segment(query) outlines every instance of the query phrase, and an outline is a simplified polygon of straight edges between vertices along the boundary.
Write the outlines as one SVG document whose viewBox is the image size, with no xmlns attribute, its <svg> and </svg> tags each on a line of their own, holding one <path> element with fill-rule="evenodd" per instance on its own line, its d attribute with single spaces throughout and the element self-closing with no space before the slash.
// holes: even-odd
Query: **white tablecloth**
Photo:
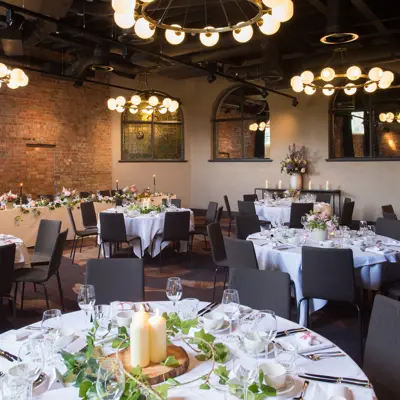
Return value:
<svg viewBox="0 0 400 400">
<path fill-rule="evenodd" d="M 273 226 L 282 225 L 290 222 L 291 209 L 291 205 L 289 201 L 281 200 L 281 204 L 277 205 L 266 204 L 261 201 L 255 202 L 256 213 L 261 220 L 270 221 Z M 325 211 L 329 216 L 331 213 L 331 205 L 326 203 L 314 203 L 314 211 Z"/>
<path fill-rule="evenodd" d="M 15 243 L 16 245 L 15 262 L 14 267 L 15 269 L 24 268 L 31 268 L 30 262 L 30 258 L 27 247 L 21 239 L 13 236 L 9 235 L 0 234 L 0 246 L 6 245 L 8 244 Z"/>
<path fill-rule="evenodd" d="M 278 270 L 289 273 L 291 278 L 295 282 L 297 302 L 303 297 L 302 292 L 302 285 L 301 272 L 302 262 L 301 247 L 295 247 L 283 250 L 277 250 L 268 245 L 262 245 L 262 241 L 258 240 L 251 240 L 253 241 L 260 270 Z M 388 254 L 377 254 L 361 250 L 360 246 L 349 246 L 353 250 L 354 262 L 354 266 L 356 269 L 356 276 L 361 278 L 361 283 L 364 288 L 373 290 L 377 290 L 380 288 L 382 281 L 383 264 L 387 262 L 400 262 L 400 252 L 395 252 Z M 326 304 L 326 300 L 314 299 L 310 304 L 310 313 L 321 308 Z M 306 321 L 306 305 L 303 301 L 300 313 L 300 323 L 305 325 Z M 306 246 L 320 246 L 317 242 L 308 240 Z M 377 235 L 376 240 L 388 240 L 390 239 Z"/>
<path fill-rule="evenodd" d="M 301 374 L 305 372 L 335 376 L 344 376 L 359 379 L 366 379 L 365 374 L 349 356 L 337 358 L 333 358 L 315 362 L 299 356 L 296 362 L 296 372 Z M 169 399 L 192 400 L 204 399 L 223 400 L 230 400 L 239 399 L 231 395 L 227 395 L 222 391 L 214 389 L 207 391 L 199 390 L 200 380 L 190 384 L 169 389 Z M 210 371 L 211 361 L 201 362 L 195 359 L 196 353 L 179 340 L 173 343 L 184 347 L 190 358 L 189 371 L 176 379 L 181 382 L 186 382 L 201 376 Z M 53 388 L 43 394 L 35 393 L 40 400 L 79 400 L 78 389 L 74 387 L 56 389 L 57 383 Z M 84 327 L 85 316 L 83 311 L 63 315 L 63 324 L 71 328 L 77 332 Z M 353 400 L 373 400 L 373 389 L 354 386 L 348 386 L 353 395 Z M 9 333 L 0 334 L 1 349 L 17 354 L 19 345 L 6 338 Z M 292 398 L 299 395 L 303 381 L 296 376 L 296 384 L 294 389 L 282 396 L 274 397 L 280 400 Z M 278 317 L 278 331 L 299 327 L 295 323 Z M 170 302 L 149 303 L 153 309 L 158 308 L 162 311 L 172 311 L 172 306 Z M 14 364 L 0 357 L 0 370 L 5 372 Z M 310 394 L 317 382 L 311 381 L 308 391 Z M 324 389 L 329 390 L 330 384 L 318 382 Z M 217 340 L 223 341 L 223 334 L 217 335 Z M 233 368 L 231 360 L 227 365 L 228 370 Z M 200 302 L 200 309 L 208 303 Z M 233 349 L 233 354 L 239 355 L 238 350 Z M 218 380 L 215 376 L 212 381 L 217 384 Z M 260 359 L 260 365 L 266 362 Z M 40 322 L 34 325 L 40 326 Z"/>
<path fill-rule="evenodd" d="M 140 236 L 142 243 L 142 255 L 140 252 L 140 246 L 138 241 L 133 242 L 135 255 L 141 258 L 144 254 L 145 250 L 153 257 L 157 256 L 160 252 L 161 239 L 158 236 L 153 246 L 153 242 L 156 235 L 163 232 L 165 217 L 165 212 L 164 212 L 153 215 L 147 214 L 131 217 L 124 215 L 127 235 L 135 235 Z M 192 210 L 181 208 L 174 212 L 185 211 L 190 211 L 191 215 L 190 224 L 190 231 L 194 230 L 194 216 Z M 114 207 L 110 209 L 106 210 L 106 212 L 118 212 Z M 161 248 L 165 248 L 169 243 L 164 241 Z M 98 218 L 98 228 L 100 233 L 100 218 Z M 119 211 L 122 207 L 118 209 Z M 99 241 L 100 243 L 100 236 Z"/>
</svg>

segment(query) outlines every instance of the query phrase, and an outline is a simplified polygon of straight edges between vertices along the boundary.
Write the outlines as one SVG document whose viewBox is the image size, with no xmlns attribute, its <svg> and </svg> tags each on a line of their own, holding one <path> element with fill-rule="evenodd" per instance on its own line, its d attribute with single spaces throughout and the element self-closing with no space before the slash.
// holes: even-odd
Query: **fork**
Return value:
<svg viewBox="0 0 400 400">
<path fill-rule="evenodd" d="M 337 354 L 341 354 L 341 351 L 333 351 L 329 352 L 315 352 L 308 354 L 303 354 L 299 353 L 299 355 L 303 357 L 308 359 L 309 358 L 313 356 L 330 355 Z"/>
<path fill-rule="evenodd" d="M 305 380 L 303 385 L 302 390 L 300 394 L 300 396 L 292 398 L 294 399 L 292 400 L 304 400 L 305 393 L 309 384 L 309 381 L 307 380 Z"/>
</svg>

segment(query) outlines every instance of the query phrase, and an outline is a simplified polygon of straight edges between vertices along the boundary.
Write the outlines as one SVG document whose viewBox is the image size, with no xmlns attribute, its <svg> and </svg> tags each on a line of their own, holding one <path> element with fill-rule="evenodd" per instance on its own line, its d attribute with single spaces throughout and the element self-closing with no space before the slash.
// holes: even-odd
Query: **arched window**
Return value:
<svg viewBox="0 0 400 400">
<path fill-rule="evenodd" d="M 257 88 L 243 85 L 236 85 L 223 93 L 220 97 L 215 108 L 213 122 L 214 143 L 213 154 L 213 159 L 217 161 L 224 161 L 241 159 L 250 161 L 255 160 L 269 160 L 271 139 L 270 134 L 270 115 L 269 106 L 265 94 Z"/>
<path fill-rule="evenodd" d="M 121 130 L 121 161 L 150 161 L 154 160 L 159 161 L 184 161 L 184 136 L 183 115 L 180 106 L 177 111 L 163 114 L 156 112 L 150 115 L 138 111 L 135 115 L 126 110 L 122 115 Z"/>
</svg>

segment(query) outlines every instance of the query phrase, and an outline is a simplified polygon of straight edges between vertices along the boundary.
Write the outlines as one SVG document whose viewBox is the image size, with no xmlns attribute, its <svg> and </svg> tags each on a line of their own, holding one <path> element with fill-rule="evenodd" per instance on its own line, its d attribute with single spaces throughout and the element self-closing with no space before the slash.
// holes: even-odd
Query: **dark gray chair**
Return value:
<svg viewBox="0 0 400 400">
<path fill-rule="evenodd" d="M 209 202 L 205 217 L 204 216 L 204 220 L 201 224 L 197 224 L 196 223 L 194 232 L 192 232 L 192 244 L 193 246 L 193 241 L 194 235 L 202 235 L 204 238 L 205 245 L 205 249 L 208 249 L 207 242 L 207 225 L 216 221 L 217 214 L 218 210 L 218 203 L 216 202 L 211 202 L 213 201 Z"/>
<path fill-rule="evenodd" d="M 215 300 L 216 282 L 218 271 L 223 268 L 224 272 L 224 289 L 225 289 L 228 271 L 228 263 L 225 249 L 224 240 L 220 225 L 217 221 L 216 223 L 208 224 L 207 228 L 211 249 L 213 261 L 217 266 L 215 270 L 214 276 L 213 299 L 213 303 Z"/>
<path fill-rule="evenodd" d="M 256 212 L 254 201 L 240 201 L 239 199 L 238 203 L 238 207 L 239 215 L 257 215 Z"/>
<path fill-rule="evenodd" d="M 96 303 L 101 304 L 108 304 L 114 301 L 126 301 L 139 302 L 143 301 L 145 296 L 144 285 L 144 273 L 143 260 L 130 258 L 126 259 L 92 259 L 88 260 L 86 269 L 85 284 L 90 284 L 95 287 Z"/>
<path fill-rule="evenodd" d="M 37 197 L 38 199 L 42 198 L 42 197 L 47 199 L 49 202 L 53 202 L 54 200 L 54 195 L 52 194 L 38 194 Z"/>
<path fill-rule="evenodd" d="M 117 194 L 122 195 L 123 193 L 122 189 L 117 189 L 119 190 L 111 190 L 111 196 L 115 196 Z"/>
<path fill-rule="evenodd" d="M 53 252 L 57 237 L 60 232 L 61 228 L 61 221 L 53 220 L 42 219 L 40 222 L 35 244 L 34 251 L 31 257 L 31 266 L 47 264 L 50 262 L 50 259 Z"/>
<path fill-rule="evenodd" d="M 257 215 L 236 215 L 236 235 L 238 239 L 246 240 L 249 235 L 253 233 L 259 232 L 261 231 L 260 222 Z"/>
<path fill-rule="evenodd" d="M 74 263 L 75 253 L 76 255 L 76 249 L 78 244 L 78 240 L 81 239 L 80 252 L 82 251 L 83 241 L 84 237 L 96 236 L 97 238 L 98 232 L 98 231 L 97 227 L 87 229 L 83 230 L 79 230 L 77 229 L 75 221 L 72 210 L 69 206 L 68 209 L 67 207 L 69 217 L 74 234 L 73 242 L 70 255 L 70 258 L 72 258 L 72 263 Z"/>
<path fill-rule="evenodd" d="M 340 225 L 347 226 L 351 229 L 352 223 L 352 218 L 355 204 L 354 200 L 349 202 L 344 202 L 342 210 L 342 214 L 340 220 Z"/>
<path fill-rule="evenodd" d="M 378 218 L 376 222 L 376 234 L 388 237 L 396 240 L 400 240 L 400 221 L 398 220 L 393 220 L 382 218 Z"/>
<path fill-rule="evenodd" d="M 316 198 L 316 202 L 321 202 L 330 204 L 331 202 L 332 195 L 327 193 L 317 193 Z"/>
<path fill-rule="evenodd" d="M 15 259 L 16 247 L 15 243 L 11 243 L 0 247 L 0 272 L 1 276 L 0 283 L 0 299 L 2 303 L 3 297 L 8 298 L 10 303 L 12 307 L 13 317 L 16 318 L 16 297 L 11 295 L 12 286 L 15 279 L 14 266 Z"/>
<path fill-rule="evenodd" d="M 165 216 L 163 232 L 157 236 L 161 237 L 160 248 L 160 270 L 162 270 L 162 243 L 167 241 L 176 243 L 182 241 L 186 241 L 188 244 L 188 251 L 191 258 L 192 256 L 190 237 L 190 211 L 181 211 L 179 212 L 166 212 Z M 153 247 L 156 240 L 153 238 Z"/>
<path fill-rule="evenodd" d="M 110 190 L 100 190 L 99 193 L 102 197 L 108 196 L 109 198 L 111 195 L 111 194 Z"/>
<path fill-rule="evenodd" d="M 14 296 L 16 299 L 18 285 L 22 282 L 21 303 L 21 311 L 23 308 L 25 283 L 32 283 L 41 285 L 43 287 L 44 291 L 47 309 L 50 309 L 48 294 L 46 285 L 50 278 L 56 275 L 62 308 L 64 311 L 64 300 L 59 270 L 68 233 L 68 229 L 57 235 L 56 241 L 52 255 L 49 264 L 35 267 L 30 269 L 26 268 L 15 270 L 15 292 Z"/>
<path fill-rule="evenodd" d="M 181 208 L 181 199 L 171 199 L 171 205 L 172 205 L 178 208 Z M 167 206 L 167 199 L 162 199 L 162 205 Z"/>
<path fill-rule="evenodd" d="M 227 195 L 224 195 L 224 200 L 228 216 L 229 221 L 228 232 L 228 236 L 230 236 L 232 223 L 234 220 L 235 219 L 231 210 L 231 209 L 228 197 Z"/>
<path fill-rule="evenodd" d="M 134 235 L 127 235 L 124 216 L 122 213 L 101 212 L 100 215 L 100 243 L 98 255 L 98 259 L 100 256 L 101 248 L 103 248 L 103 254 L 106 255 L 105 244 L 109 244 L 109 254 L 110 258 L 130 255 L 132 258 L 134 254 L 131 244 L 134 241 L 139 241 L 140 247 L 140 254 L 143 255 L 142 242 L 140 236 Z M 121 244 L 128 244 L 128 249 L 121 249 Z"/>
<path fill-rule="evenodd" d="M 307 304 L 307 327 L 310 328 L 309 307 L 309 300 L 314 298 L 349 303 L 356 308 L 358 314 L 360 349 L 361 357 L 363 348 L 362 339 L 362 324 L 361 311 L 357 301 L 354 273 L 353 253 L 351 249 L 331 249 L 302 246 L 302 285 L 303 297 L 299 302 L 299 311 L 301 303 L 305 300 Z"/>
<path fill-rule="evenodd" d="M 301 217 L 305 215 L 310 213 L 310 211 L 313 211 L 314 205 L 313 203 L 292 203 L 291 208 L 289 227 L 292 228 L 302 229 L 304 227 L 301 223 Z"/>
<path fill-rule="evenodd" d="M 258 196 L 255 194 L 244 194 L 243 197 L 243 201 L 250 201 L 254 202 L 258 200 Z"/>
<path fill-rule="evenodd" d="M 229 269 L 234 268 L 239 268 L 252 269 L 259 270 L 258 263 L 252 241 L 236 239 L 232 238 L 225 237 L 224 239 L 225 249 L 227 257 L 227 261 Z"/>
<path fill-rule="evenodd" d="M 363 364 L 363 369 L 373 386 L 376 394 L 379 400 L 393 400 L 399 398 L 400 388 L 399 372 L 400 368 L 400 347 L 399 343 L 400 321 L 400 302 L 377 294 L 375 298 L 369 326 L 368 334 L 366 342 L 364 363 Z"/>
<path fill-rule="evenodd" d="M 90 192 L 86 191 L 81 191 L 80 194 L 79 193 L 81 199 L 86 198 L 88 198 L 91 194 Z"/>
<path fill-rule="evenodd" d="M 220 222 L 222 218 L 223 210 L 223 206 L 219 206 L 221 207 L 218 207 L 217 213 L 215 219 L 214 223 L 215 222 L 221 223 Z"/>
<path fill-rule="evenodd" d="M 396 220 L 398 219 L 396 214 L 389 213 L 385 212 L 382 212 L 383 218 L 385 219 Z"/>
<path fill-rule="evenodd" d="M 382 212 L 385 213 L 391 214 L 395 214 L 393 206 L 390 204 L 388 205 L 384 205 L 380 208 L 382 208 Z"/>
<path fill-rule="evenodd" d="M 229 268 L 229 288 L 238 290 L 240 294 L 240 303 L 257 310 L 264 310 L 268 309 L 274 311 L 279 316 L 283 318 L 290 319 L 291 292 L 291 284 L 289 274 L 281 271 L 252 270 L 240 268 Z"/>
<path fill-rule="evenodd" d="M 351 198 L 345 197 L 344 202 L 344 204 L 349 203 L 352 201 Z"/>
<path fill-rule="evenodd" d="M 85 229 L 91 229 L 96 228 L 97 231 L 97 218 L 94 204 L 92 201 L 88 201 L 80 204 L 82 220 L 83 225 Z"/>
</svg>

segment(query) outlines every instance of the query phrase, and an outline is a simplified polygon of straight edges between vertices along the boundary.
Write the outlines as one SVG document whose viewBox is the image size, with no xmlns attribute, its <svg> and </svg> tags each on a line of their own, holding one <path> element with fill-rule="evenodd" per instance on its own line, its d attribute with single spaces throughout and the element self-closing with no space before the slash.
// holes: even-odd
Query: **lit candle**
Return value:
<svg viewBox="0 0 400 400">
<path fill-rule="evenodd" d="M 266 180 L 265 183 L 265 188 L 268 189 L 268 180 Z"/>
<path fill-rule="evenodd" d="M 326 181 L 326 190 L 329 190 L 329 181 Z"/>
<path fill-rule="evenodd" d="M 117 192 L 119 187 L 118 186 L 119 182 L 120 181 L 116 180 L 116 188 Z"/>
<path fill-rule="evenodd" d="M 165 318 L 160 315 L 159 309 L 156 309 L 156 315 L 152 316 L 149 320 L 150 336 L 150 361 L 153 363 L 159 364 L 167 358 L 167 343 L 166 326 L 166 322 Z"/>
<path fill-rule="evenodd" d="M 278 189 L 282 189 L 282 182 L 283 181 L 279 180 L 278 185 Z"/>
<path fill-rule="evenodd" d="M 153 178 L 153 185 L 156 186 L 156 176 L 154 173 Z"/>
<path fill-rule="evenodd" d="M 141 305 L 139 312 L 134 313 L 130 327 L 130 339 L 131 361 L 131 366 L 134 367 L 138 366 L 143 367 L 147 367 L 150 362 L 150 337 L 149 318 L 149 314 L 144 311 L 143 305 Z"/>
<path fill-rule="evenodd" d="M 21 181 L 20 186 L 20 199 L 22 202 L 22 192 L 23 184 Z"/>
<path fill-rule="evenodd" d="M 310 180 L 309 182 L 308 189 L 311 190 L 312 190 L 312 181 Z"/>
</svg>

